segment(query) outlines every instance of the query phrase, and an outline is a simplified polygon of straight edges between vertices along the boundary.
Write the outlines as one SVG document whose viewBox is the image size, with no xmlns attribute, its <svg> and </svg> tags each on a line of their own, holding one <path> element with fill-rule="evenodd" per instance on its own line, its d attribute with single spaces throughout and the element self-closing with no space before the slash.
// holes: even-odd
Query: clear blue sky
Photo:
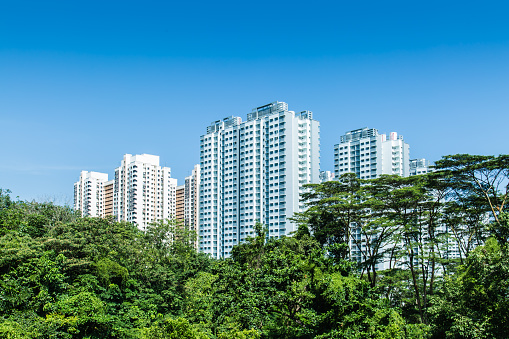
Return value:
<svg viewBox="0 0 509 339">
<path fill-rule="evenodd" d="M 483 154 L 507 154 L 509 142 L 509 2 L 505 1 L 227 1 L 7 1 L 0 1 L 0 188 L 10 188 L 20 199 L 53 200 L 59 203 L 71 203 L 74 184 L 81 169 L 112 173 L 126 153 L 160 155 L 162 164 L 172 168 L 172 175 L 181 181 L 199 161 L 199 139 L 210 122 L 231 115 L 245 116 L 252 108 L 277 100 L 287 102 L 292 111 L 311 110 L 321 123 L 321 168 L 333 170 L 333 146 L 345 131 L 367 126 L 385 133 L 397 130 L 411 146 L 411 156 L 438 160 L 442 155 L 460 153 Z"/>
</svg>

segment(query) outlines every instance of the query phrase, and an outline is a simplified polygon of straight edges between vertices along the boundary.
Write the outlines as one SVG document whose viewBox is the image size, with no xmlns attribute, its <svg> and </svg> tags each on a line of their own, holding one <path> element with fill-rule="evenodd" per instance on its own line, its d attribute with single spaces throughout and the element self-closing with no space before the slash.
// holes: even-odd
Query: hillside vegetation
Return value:
<svg viewBox="0 0 509 339">
<path fill-rule="evenodd" d="M 194 249 L 196 234 L 169 220 L 154 223 L 144 233 L 131 224 L 110 219 L 82 217 L 72 209 L 47 203 L 26 202 L 13 199 L 9 191 L 0 189 L 0 338 L 348 338 L 509 338 L 509 214 L 504 212 L 507 198 L 509 171 L 509 156 L 485 156 L 455 155 L 445 157 L 437 163 L 437 172 L 408 178 L 385 176 L 372 180 L 361 180 L 347 173 L 337 181 L 308 186 L 308 193 L 303 197 L 309 209 L 293 218 L 299 226 L 293 237 L 271 238 L 263 225 L 256 224 L 256 236 L 235 247 L 230 258 L 214 260 Z"/>
</svg>

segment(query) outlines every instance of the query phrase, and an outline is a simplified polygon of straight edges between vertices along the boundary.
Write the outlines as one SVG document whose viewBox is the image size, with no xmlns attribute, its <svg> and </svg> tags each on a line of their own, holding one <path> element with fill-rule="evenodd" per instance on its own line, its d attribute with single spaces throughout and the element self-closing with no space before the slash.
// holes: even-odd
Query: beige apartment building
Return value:
<svg viewBox="0 0 509 339">
<path fill-rule="evenodd" d="M 184 223 L 184 219 L 185 215 L 184 210 L 185 204 L 184 200 L 185 196 L 185 185 L 181 185 L 176 188 L 176 220 L 180 222 Z"/>
</svg>

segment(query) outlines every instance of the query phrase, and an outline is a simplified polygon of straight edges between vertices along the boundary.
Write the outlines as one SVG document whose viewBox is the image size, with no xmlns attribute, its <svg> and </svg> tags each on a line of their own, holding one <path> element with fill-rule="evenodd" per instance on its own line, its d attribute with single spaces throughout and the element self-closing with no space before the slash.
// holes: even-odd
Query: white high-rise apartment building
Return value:
<svg viewBox="0 0 509 339">
<path fill-rule="evenodd" d="M 184 191 L 184 225 L 189 229 L 197 231 L 198 226 L 199 210 L 199 200 L 200 178 L 200 165 L 195 165 L 191 175 L 185 178 Z"/>
<path fill-rule="evenodd" d="M 321 183 L 334 180 L 335 177 L 333 172 L 329 171 L 320 171 L 319 180 L 320 178 L 320 183 Z"/>
<path fill-rule="evenodd" d="M 170 177 L 171 171 L 169 167 L 161 167 L 159 164 L 159 156 L 146 154 L 136 155 L 126 154 L 121 162 L 121 166 L 115 169 L 114 197 L 113 212 L 118 221 L 123 220 L 135 223 L 140 229 L 144 230 L 149 223 L 159 220 L 175 218 L 176 212 L 176 194 L 177 180 Z"/>
<path fill-rule="evenodd" d="M 84 171 L 81 171 L 79 179 L 74 185 L 74 209 L 81 211 L 82 216 L 103 217 L 105 212 L 105 201 L 104 186 L 108 180 L 108 174 L 104 173 Z"/>
<path fill-rule="evenodd" d="M 340 139 L 340 143 L 334 146 L 334 155 L 335 177 L 337 178 L 346 173 L 354 173 L 361 179 L 371 179 L 376 178 L 383 174 L 396 175 L 404 177 L 409 176 L 409 145 L 405 143 L 402 136 L 398 136 L 396 132 L 390 133 L 388 140 L 386 134 L 379 134 L 377 129 L 363 128 L 346 132 Z M 350 249 L 352 258 L 358 261 L 361 261 L 361 252 L 359 248 L 351 238 L 350 240 Z M 356 224 L 352 222 L 351 227 L 352 236 L 363 243 L 365 239 L 364 235 Z M 387 269 L 388 261 L 384 259 L 376 265 L 376 270 Z"/>
<path fill-rule="evenodd" d="M 360 179 L 369 179 L 378 177 L 383 174 L 397 175 L 405 177 L 410 176 L 409 159 L 409 145 L 405 143 L 402 136 L 398 136 L 396 132 L 391 132 L 388 140 L 386 134 L 379 134 L 378 130 L 374 129 L 363 128 L 347 132 L 345 135 L 341 136 L 340 143 L 335 145 L 334 150 L 334 155 L 335 177 L 338 178 L 343 174 L 351 172 L 356 174 Z"/>
<path fill-rule="evenodd" d="M 319 136 L 319 122 L 312 119 L 312 112 L 308 111 L 297 113 L 288 110 L 288 105 L 283 102 L 275 102 L 255 109 L 247 115 L 247 121 L 242 122 L 241 118 L 233 116 L 212 123 L 200 140 L 201 154 L 201 177 L 199 207 L 199 249 L 215 258 L 228 257 L 232 247 L 255 235 L 254 226 L 257 220 L 268 227 L 268 237 L 280 237 L 288 235 L 296 230 L 296 225 L 288 220 L 295 213 L 304 209 L 299 200 L 303 184 L 319 182 L 319 165 L 320 159 Z"/>
<path fill-rule="evenodd" d="M 425 174 L 431 172 L 430 163 L 430 161 L 425 159 L 426 158 L 421 158 L 419 159 L 411 159 L 410 162 L 409 166 L 410 170 L 410 176 L 417 175 Z"/>
</svg>

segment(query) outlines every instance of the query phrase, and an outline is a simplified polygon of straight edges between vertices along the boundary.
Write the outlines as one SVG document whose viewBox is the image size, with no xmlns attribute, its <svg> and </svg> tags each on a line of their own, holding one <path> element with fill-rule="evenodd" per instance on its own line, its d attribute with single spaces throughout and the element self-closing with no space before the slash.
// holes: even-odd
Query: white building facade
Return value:
<svg viewBox="0 0 509 339">
<path fill-rule="evenodd" d="M 346 173 L 354 173 L 359 179 L 373 179 L 385 174 L 406 177 L 410 175 L 409 145 L 395 132 L 389 133 L 389 138 L 384 134 L 380 134 L 377 129 L 369 128 L 363 128 L 346 132 L 340 139 L 340 143 L 334 146 L 334 155 L 335 177 L 337 178 Z M 360 244 L 364 244 L 366 241 L 365 237 L 360 228 L 355 223 L 351 223 L 351 230 L 352 236 Z M 362 261 L 362 252 L 353 239 L 350 239 L 350 253 L 353 260 Z M 387 259 L 382 259 L 376 266 L 376 270 L 382 270 L 388 268 L 389 263 Z M 362 250 L 366 245 L 361 245 Z"/>
<path fill-rule="evenodd" d="M 288 105 L 283 102 L 275 102 L 254 109 L 247 116 L 247 121 L 243 122 L 240 117 L 232 116 L 212 123 L 200 140 L 201 174 L 199 205 L 199 249 L 215 258 L 228 257 L 232 247 L 255 235 L 254 226 L 258 220 L 268 227 L 268 237 L 280 237 L 289 235 L 296 230 L 296 225 L 288 220 L 295 213 L 304 209 L 299 200 L 303 185 L 309 183 L 319 183 L 320 148 L 319 143 L 319 122 L 313 119 L 311 111 L 297 113 L 288 110 Z"/>
<path fill-rule="evenodd" d="M 320 178 L 320 183 L 321 183 L 334 180 L 335 176 L 334 172 L 328 171 L 320 171 L 319 180 Z"/>
<path fill-rule="evenodd" d="M 157 220 L 172 219 L 176 217 L 176 194 L 177 180 L 171 177 L 171 171 L 169 167 L 161 167 L 159 164 L 159 156 L 146 154 L 136 155 L 126 154 L 121 162 L 121 166 L 115 169 L 115 175 L 113 207 L 113 213 L 118 221 L 124 220 L 136 224 L 141 230 L 145 230 L 148 224 Z"/>
<path fill-rule="evenodd" d="M 420 158 L 422 159 L 411 159 L 410 162 L 409 166 L 410 170 L 410 176 L 417 175 L 425 174 L 431 172 L 430 163 L 430 161 L 424 158 Z"/>
<path fill-rule="evenodd" d="M 74 209 L 80 211 L 82 216 L 99 217 L 103 217 L 105 213 L 105 197 L 104 186 L 108 180 L 108 174 L 97 172 L 81 171 L 79 179 L 74 185 Z"/>
<path fill-rule="evenodd" d="M 385 134 L 379 134 L 377 129 L 363 128 L 347 132 L 340 138 L 340 143 L 335 145 L 334 150 L 334 155 L 335 177 L 337 178 L 343 174 L 348 173 L 355 173 L 360 179 L 369 179 L 376 178 L 383 174 L 396 175 L 406 177 L 410 175 L 409 146 L 396 132 L 391 132 L 388 139 Z"/>
<path fill-rule="evenodd" d="M 200 165 L 195 165 L 191 175 L 185 178 L 184 189 L 184 224 L 188 229 L 198 231 L 199 213 L 199 204 L 200 174 Z"/>
</svg>

